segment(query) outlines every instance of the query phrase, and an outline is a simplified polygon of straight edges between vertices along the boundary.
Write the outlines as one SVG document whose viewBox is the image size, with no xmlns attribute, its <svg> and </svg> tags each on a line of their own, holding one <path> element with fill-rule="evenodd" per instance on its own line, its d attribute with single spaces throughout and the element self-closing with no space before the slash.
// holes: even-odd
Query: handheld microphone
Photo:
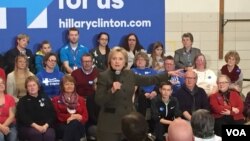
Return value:
<svg viewBox="0 0 250 141">
<path fill-rule="evenodd" d="M 114 82 L 119 82 L 120 76 L 121 71 L 116 70 L 115 73 L 114 78 Z"/>
</svg>

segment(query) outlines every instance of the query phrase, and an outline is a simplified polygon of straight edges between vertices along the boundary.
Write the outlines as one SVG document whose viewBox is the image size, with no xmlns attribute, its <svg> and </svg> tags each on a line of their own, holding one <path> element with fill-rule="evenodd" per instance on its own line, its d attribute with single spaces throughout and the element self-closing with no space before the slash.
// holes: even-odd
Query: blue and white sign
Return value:
<svg viewBox="0 0 250 141">
<path fill-rule="evenodd" d="M 28 48 L 32 49 L 34 53 L 37 49 L 39 43 L 44 40 L 48 40 L 52 45 L 53 50 L 56 51 L 67 42 L 66 33 L 67 29 L 71 27 L 77 27 L 80 31 L 80 43 L 91 49 L 95 46 L 96 35 L 100 32 L 104 31 L 110 34 L 110 41 L 109 46 L 112 47 L 120 44 L 124 36 L 132 32 L 137 34 L 142 45 L 147 49 L 149 45 L 156 41 L 161 41 L 163 44 L 165 38 L 164 33 L 165 31 L 164 0 L 0 0 L 0 51 L 2 54 L 11 48 L 16 46 L 15 45 L 16 36 L 21 33 L 29 34 L 30 38 L 30 42 Z"/>
</svg>

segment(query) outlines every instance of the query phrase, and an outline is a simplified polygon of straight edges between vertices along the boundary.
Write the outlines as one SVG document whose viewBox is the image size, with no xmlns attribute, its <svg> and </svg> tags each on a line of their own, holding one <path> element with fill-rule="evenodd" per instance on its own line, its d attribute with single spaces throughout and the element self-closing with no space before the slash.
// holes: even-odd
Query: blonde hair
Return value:
<svg viewBox="0 0 250 141">
<path fill-rule="evenodd" d="M 17 36 L 17 40 L 20 40 L 26 38 L 29 43 L 29 41 L 30 37 L 26 34 L 18 34 Z"/>
<path fill-rule="evenodd" d="M 18 60 L 23 58 L 25 61 L 26 65 L 25 76 L 27 76 L 26 79 L 29 75 L 29 70 L 28 65 L 29 67 L 29 62 L 27 56 L 23 54 L 18 54 L 20 55 L 16 56 L 15 61 L 15 65 L 14 70 L 15 78 L 16 78 L 18 74 L 17 74 L 19 70 L 19 68 L 17 66 Z"/>
<path fill-rule="evenodd" d="M 110 66 L 111 60 L 114 55 L 115 54 L 119 52 L 123 55 L 125 60 L 125 64 L 124 68 L 126 68 L 128 64 L 128 56 L 127 52 L 124 48 L 117 46 L 116 46 L 112 48 L 109 54 L 108 59 L 108 67 L 111 68 L 111 64 Z"/>
<path fill-rule="evenodd" d="M 219 79 L 225 77 L 223 78 L 227 78 L 225 79 L 230 83 L 231 83 L 231 79 L 226 75 L 222 74 L 218 76 L 217 79 L 217 84 L 219 81 Z"/>
</svg>

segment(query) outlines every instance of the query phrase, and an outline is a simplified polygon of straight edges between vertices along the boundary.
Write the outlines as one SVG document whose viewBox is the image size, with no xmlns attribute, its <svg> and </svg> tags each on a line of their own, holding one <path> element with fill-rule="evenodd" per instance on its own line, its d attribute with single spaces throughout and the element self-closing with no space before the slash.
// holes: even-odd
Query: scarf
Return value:
<svg viewBox="0 0 250 141">
<path fill-rule="evenodd" d="M 64 95 L 66 94 L 61 93 L 60 96 L 61 101 L 68 107 L 66 108 L 72 109 L 76 109 L 78 101 L 78 95 L 75 93 L 74 93 L 69 97 L 68 98 Z"/>
<path fill-rule="evenodd" d="M 225 103 L 225 104 L 229 105 L 230 103 L 229 99 L 230 95 L 230 91 L 227 91 L 223 92 L 219 91 L 219 92 L 223 98 L 223 99 Z"/>
<path fill-rule="evenodd" d="M 241 72 L 240 68 L 236 65 L 234 67 L 232 71 L 230 73 L 227 67 L 227 65 L 224 65 L 221 69 L 221 73 L 228 76 L 233 84 L 235 82 L 239 79 L 239 76 Z"/>
</svg>

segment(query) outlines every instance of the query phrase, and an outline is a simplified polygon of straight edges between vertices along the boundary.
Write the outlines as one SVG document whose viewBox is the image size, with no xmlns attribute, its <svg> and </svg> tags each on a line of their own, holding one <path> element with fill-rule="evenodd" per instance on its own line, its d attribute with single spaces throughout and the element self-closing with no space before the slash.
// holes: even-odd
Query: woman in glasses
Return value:
<svg viewBox="0 0 250 141">
<path fill-rule="evenodd" d="M 221 136 L 222 129 L 222 125 L 231 124 L 243 124 L 244 122 L 243 109 L 243 102 L 240 95 L 234 90 L 230 90 L 229 87 L 231 83 L 231 82 L 230 78 L 226 75 L 220 75 L 217 80 L 218 90 L 220 90 L 216 93 L 211 95 L 210 98 L 210 102 L 211 112 L 215 119 L 215 126 L 214 131 L 215 129 L 215 134 Z"/>
<path fill-rule="evenodd" d="M 51 98 L 55 96 L 59 95 L 60 86 L 60 82 L 61 78 L 65 75 L 62 72 L 55 68 L 57 64 L 57 57 L 55 53 L 48 53 L 44 56 L 44 60 L 43 62 L 44 66 L 44 70 L 42 70 L 35 75 L 38 77 L 38 78 L 41 85 L 41 88 L 45 94 L 46 94 Z"/>
<path fill-rule="evenodd" d="M 146 52 L 145 51 L 142 45 L 140 44 L 138 36 L 134 33 L 130 33 L 125 37 L 124 42 L 122 46 L 127 52 L 128 56 L 128 64 L 126 68 L 129 69 L 133 67 L 133 65 L 135 54 L 141 51 L 142 51 Z"/>
<path fill-rule="evenodd" d="M 109 34 L 105 32 L 100 32 L 97 36 L 97 47 L 96 47 L 91 50 L 91 54 L 93 58 L 94 63 L 97 69 L 101 71 L 102 71 L 106 70 L 107 66 L 107 63 L 108 55 L 110 51 L 110 49 L 108 45 L 109 41 Z"/>
</svg>

